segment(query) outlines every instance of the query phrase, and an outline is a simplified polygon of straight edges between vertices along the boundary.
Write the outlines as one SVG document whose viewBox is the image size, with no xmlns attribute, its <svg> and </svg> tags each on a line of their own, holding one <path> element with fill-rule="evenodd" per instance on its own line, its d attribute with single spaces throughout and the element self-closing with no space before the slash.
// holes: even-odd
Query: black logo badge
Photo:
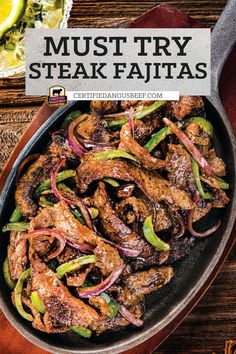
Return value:
<svg viewBox="0 0 236 354">
<path fill-rule="evenodd" d="M 67 104 L 67 100 L 66 91 L 64 87 L 59 85 L 55 85 L 49 88 L 49 95 L 47 101 L 49 106 L 63 106 Z"/>
</svg>

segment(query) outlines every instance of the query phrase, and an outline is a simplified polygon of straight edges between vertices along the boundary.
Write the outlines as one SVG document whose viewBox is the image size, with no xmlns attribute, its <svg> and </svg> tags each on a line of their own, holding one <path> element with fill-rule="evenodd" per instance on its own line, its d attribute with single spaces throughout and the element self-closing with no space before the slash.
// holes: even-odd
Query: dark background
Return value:
<svg viewBox="0 0 236 354">
<path fill-rule="evenodd" d="M 154 354 L 210 354 L 232 354 L 236 351 L 228 349 L 236 338 L 236 246 L 235 246 L 217 278 L 197 306 L 170 337 L 156 350 Z M 0 171 L 14 146 L 39 107 L 45 100 L 41 97 L 24 97 L 24 78 L 0 80 Z M 162 1 L 106 0 L 102 1 L 96 0 L 74 0 L 74 3 L 69 23 L 70 27 L 111 27 L 122 26 Z M 212 1 L 208 0 L 180 0 L 178 1 L 168 1 L 168 3 L 179 8 L 193 17 L 201 20 L 204 24 L 212 26 L 217 20 L 225 5 L 225 0 Z M 47 353 L 33 346 L 14 330 L 0 311 L 0 353 L 9 354 L 33 353 L 38 354 Z M 134 354 L 139 354 L 137 349 Z M 236 123 L 236 115 L 233 122 Z M 150 352 L 147 346 L 147 354 Z"/>
</svg>

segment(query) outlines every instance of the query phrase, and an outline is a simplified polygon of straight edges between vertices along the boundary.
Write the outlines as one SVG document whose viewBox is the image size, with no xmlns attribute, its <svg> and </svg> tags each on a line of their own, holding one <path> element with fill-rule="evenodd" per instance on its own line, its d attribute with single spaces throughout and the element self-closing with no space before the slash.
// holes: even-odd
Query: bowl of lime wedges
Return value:
<svg viewBox="0 0 236 354">
<path fill-rule="evenodd" d="M 66 28 L 73 0 L 0 0 L 0 78 L 13 76 L 23 74 L 25 70 L 25 32 L 27 28 Z"/>
</svg>

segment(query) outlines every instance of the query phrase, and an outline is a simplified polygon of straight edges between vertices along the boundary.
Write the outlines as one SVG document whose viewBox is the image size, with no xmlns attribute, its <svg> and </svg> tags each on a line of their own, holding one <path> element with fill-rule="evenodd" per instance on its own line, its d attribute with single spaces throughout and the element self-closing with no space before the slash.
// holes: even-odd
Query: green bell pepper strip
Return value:
<svg viewBox="0 0 236 354">
<path fill-rule="evenodd" d="M 79 110 L 75 110 L 77 111 L 73 111 L 67 115 L 63 123 L 62 124 L 61 128 L 64 129 L 68 128 L 68 127 L 72 121 L 81 115 L 83 113 Z"/>
<path fill-rule="evenodd" d="M 190 123 L 194 123 L 198 125 L 201 128 L 207 133 L 211 136 L 213 135 L 213 127 L 211 123 L 206 119 L 202 117 L 191 117 L 184 120 L 184 126 L 185 126 Z"/>
<path fill-rule="evenodd" d="M 13 212 L 11 216 L 9 221 L 11 222 L 9 223 L 12 223 L 20 221 L 20 220 L 22 216 L 22 214 L 19 206 L 16 206 L 16 207 Z"/>
<path fill-rule="evenodd" d="M 25 310 L 24 310 L 21 298 L 24 282 L 30 275 L 30 268 L 28 268 L 28 269 L 21 273 L 14 290 L 14 294 L 15 304 L 17 310 L 22 317 L 29 321 L 33 321 L 34 320 L 33 316 L 25 312 Z"/>
<path fill-rule="evenodd" d="M 94 263 L 98 260 L 97 259 L 95 255 L 87 255 L 70 261 L 63 264 L 58 267 L 57 266 L 56 272 L 59 278 L 61 278 L 67 273 L 75 270 L 80 268 L 83 265 Z"/>
<path fill-rule="evenodd" d="M 165 127 L 163 128 L 153 135 L 151 139 L 146 143 L 145 148 L 150 152 L 162 141 L 169 135 L 173 133 L 169 127 Z"/>
<path fill-rule="evenodd" d="M 143 118 L 149 115 L 165 104 L 166 101 L 160 100 L 159 101 L 155 101 L 152 105 L 144 107 L 142 111 L 133 114 L 134 118 L 138 120 Z"/>
<path fill-rule="evenodd" d="M 29 223 L 25 222 L 16 222 L 14 223 L 9 223 L 4 226 L 2 230 L 2 232 L 15 231 L 23 232 L 28 230 L 29 226 Z"/>
<path fill-rule="evenodd" d="M 226 182 L 220 178 L 216 177 L 213 177 L 213 178 L 219 187 L 220 189 L 224 189 L 226 190 L 230 188 L 229 183 Z"/>
<path fill-rule="evenodd" d="M 73 332 L 85 338 L 90 338 L 92 334 L 92 331 L 89 329 L 85 327 L 80 327 L 72 326 L 71 325 L 70 330 Z"/>
<path fill-rule="evenodd" d="M 45 309 L 41 299 L 40 298 L 37 291 L 33 291 L 31 294 L 31 299 L 32 303 L 37 310 L 42 314 L 46 313 L 45 312 Z"/>
<path fill-rule="evenodd" d="M 200 179 L 207 184 L 208 184 L 212 187 L 214 188 L 218 188 L 226 190 L 230 188 L 230 187 L 229 183 L 225 182 L 225 181 L 218 177 L 214 177 L 210 176 L 210 181 L 203 176 L 200 176 Z"/>
<path fill-rule="evenodd" d="M 55 202 L 49 201 L 44 197 L 46 196 L 41 196 L 39 200 L 39 205 L 43 207 L 52 206 L 56 203 L 53 203 Z"/>
<path fill-rule="evenodd" d="M 85 221 L 81 213 L 78 209 L 74 209 L 72 206 L 70 209 L 71 212 L 74 216 L 81 224 L 85 225 Z"/>
<path fill-rule="evenodd" d="M 58 187 L 58 189 L 65 191 L 72 194 L 75 194 L 73 190 L 63 183 L 59 183 L 57 187 Z"/>
<path fill-rule="evenodd" d="M 105 301 L 106 301 L 108 309 L 108 316 L 111 317 L 111 318 L 116 316 L 119 310 L 119 306 L 117 302 L 114 300 L 108 295 L 104 292 L 103 292 L 98 296 L 102 296 Z M 95 285 L 89 281 L 86 280 L 82 286 L 83 287 L 90 287 Z"/>
<path fill-rule="evenodd" d="M 216 180 L 217 183 L 220 189 L 222 189 L 226 190 L 230 188 L 229 183 L 228 183 L 224 181 L 220 181 Z"/>
<path fill-rule="evenodd" d="M 145 146 L 148 151 L 150 152 L 163 140 L 169 135 L 173 133 L 169 127 L 165 127 L 153 135 L 151 139 L 147 142 Z M 213 127 L 211 123 L 209 121 L 202 117 L 190 117 L 183 122 L 182 128 L 186 127 L 189 123 L 195 123 L 199 126 L 207 133 L 211 136 L 213 135 Z"/>
<path fill-rule="evenodd" d="M 193 173 L 196 185 L 201 196 L 204 200 L 211 199 L 212 199 L 212 195 L 209 193 L 205 192 L 202 186 L 200 178 L 199 169 L 198 163 L 196 162 L 194 158 L 192 158 L 192 165 Z"/>
<path fill-rule="evenodd" d="M 145 107 L 139 112 L 134 113 L 133 117 L 136 121 L 137 120 L 141 119 L 149 115 L 154 112 L 159 108 L 165 104 L 165 101 L 159 100 L 161 101 L 155 101 L 152 105 Z M 123 125 L 128 122 L 128 119 L 126 118 L 118 120 L 116 119 L 108 121 L 107 122 L 109 128 L 121 128 L 122 126 Z"/>
<path fill-rule="evenodd" d="M 119 149 L 115 149 L 113 150 L 109 150 L 97 153 L 94 158 L 98 160 L 112 159 L 115 158 L 124 158 L 129 159 L 133 161 L 137 162 L 136 158 L 130 154 L 125 151 L 126 150 Z"/>
<path fill-rule="evenodd" d="M 181 130 L 177 125 L 167 118 L 163 118 L 163 122 L 168 126 L 177 137 L 184 146 L 201 167 L 203 171 L 209 175 L 214 175 L 215 171 L 213 167 L 212 168 L 202 154 L 187 135 L 183 132 Z"/>
<path fill-rule="evenodd" d="M 58 183 L 63 181 L 69 178 L 71 178 L 75 176 L 76 175 L 76 171 L 74 170 L 65 170 L 63 171 L 58 173 L 57 175 L 56 182 Z M 41 185 L 39 185 L 34 193 L 34 197 L 37 198 L 39 197 L 42 192 L 48 189 L 50 189 L 51 185 L 50 183 L 50 179 L 46 179 Z"/>
<path fill-rule="evenodd" d="M 114 187 L 119 187 L 120 185 L 120 183 L 116 180 L 112 178 L 108 178 L 110 177 L 106 178 L 103 178 L 103 182 L 104 181 Z"/>
<path fill-rule="evenodd" d="M 122 118 L 124 119 L 114 120 L 107 121 L 108 127 L 114 129 L 119 129 L 125 124 L 129 121 L 128 120 L 127 118 Z"/>
<path fill-rule="evenodd" d="M 39 201 L 39 205 L 43 207 L 52 206 L 56 203 L 55 202 L 47 200 L 45 196 L 40 196 Z M 73 190 L 72 190 L 67 186 L 63 183 L 58 183 L 58 189 L 63 190 L 67 192 L 72 193 L 74 194 Z"/>
<path fill-rule="evenodd" d="M 91 207 L 89 209 L 92 219 L 93 219 L 97 218 L 99 214 L 99 210 L 97 208 Z"/>
<path fill-rule="evenodd" d="M 100 295 L 106 302 L 107 303 L 108 311 L 108 316 L 111 318 L 115 317 L 119 311 L 119 307 L 118 303 L 105 293 L 103 291 Z"/>
<path fill-rule="evenodd" d="M 150 244 L 156 248 L 161 251 L 168 251 L 170 248 L 168 243 L 166 243 L 159 238 L 155 233 L 153 228 L 152 217 L 153 216 L 150 216 L 146 218 L 143 225 L 143 232 L 146 239 Z"/>
<path fill-rule="evenodd" d="M 16 283 L 12 280 L 11 276 L 8 262 L 8 259 L 7 256 L 3 264 L 3 273 L 5 281 L 8 287 L 12 290 L 15 288 Z"/>
</svg>

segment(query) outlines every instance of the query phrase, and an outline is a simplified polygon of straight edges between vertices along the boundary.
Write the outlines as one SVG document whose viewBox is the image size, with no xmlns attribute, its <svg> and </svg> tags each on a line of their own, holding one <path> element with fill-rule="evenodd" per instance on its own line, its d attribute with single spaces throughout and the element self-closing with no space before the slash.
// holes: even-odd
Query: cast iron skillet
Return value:
<svg viewBox="0 0 236 354">
<path fill-rule="evenodd" d="M 8 242 L 8 237 L 4 235 L 0 238 L 0 281 L 1 285 L 0 294 L 0 306 L 7 318 L 18 331 L 30 341 L 48 351 L 59 353 L 78 353 L 82 354 L 89 353 L 99 354 L 118 353 L 131 348 L 143 342 L 157 333 L 158 344 L 169 335 L 196 303 L 212 281 L 223 262 L 233 243 L 231 232 L 234 224 L 236 210 L 235 181 L 236 152 L 234 135 L 227 117 L 220 102 L 218 94 L 218 82 L 222 66 L 228 55 L 234 43 L 236 36 L 236 25 L 233 16 L 236 6 L 236 0 L 231 0 L 226 7 L 213 32 L 212 53 L 213 57 L 212 66 L 212 96 L 205 99 L 207 117 L 212 121 L 215 132 L 215 144 L 218 154 L 225 160 L 227 167 L 227 178 L 231 186 L 230 197 L 231 202 L 225 210 L 213 212 L 207 219 L 207 227 L 213 225 L 218 217 L 222 218 L 222 223 L 215 235 L 197 243 L 191 254 L 174 266 L 175 270 L 175 279 L 162 289 L 146 297 L 146 308 L 144 318 L 144 327 L 138 329 L 131 326 L 118 332 L 106 333 L 96 338 L 89 340 L 85 340 L 74 334 L 46 334 L 33 329 L 30 323 L 20 317 L 11 302 L 10 293 L 4 281 L 2 271 L 2 265 L 6 255 L 6 249 Z M 8 221 L 14 206 L 15 175 L 18 167 L 22 160 L 28 155 L 35 152 L 41 152 L 50 139 L 49 132 L 55 130 L 60 125 L 67 114 L 78 107 L 86 112 L 89 104 L 72 102 L 64 108 L 57 111 L 35 134 L 19 155 L 6 182 L 0 198 L 0 228 Z M 201 221 L 199 227 L 203 226 L 205 222 Z"/>
</svg>

